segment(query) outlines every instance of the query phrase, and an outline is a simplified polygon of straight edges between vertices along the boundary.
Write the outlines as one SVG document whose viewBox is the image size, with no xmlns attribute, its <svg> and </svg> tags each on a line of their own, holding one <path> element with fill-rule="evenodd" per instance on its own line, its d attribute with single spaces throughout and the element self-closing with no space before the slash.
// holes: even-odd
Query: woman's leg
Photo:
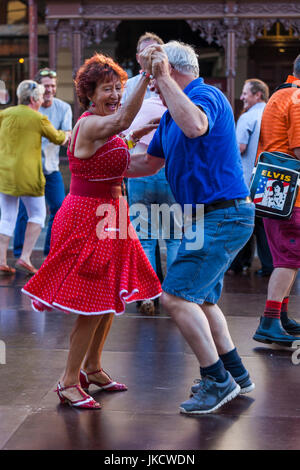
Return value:
<svg viewBox="0 0 300 470">
<path fill-rule="evenodd" d="M 28 222 L 26 226 L 25 236 L 24 241 L 23 248 L 21 254 L 20 259 L 29 265 L 32 266 L 31 260 L 31 256 L 34 246 L 35 246 L 41 232 L 41 225 L 36 223 Z"/>
<path fill-rule="evenodd" d="M 75 322 L 73 329 L 70 336 L 70 346 L 66 368 L 63 378 L 63 384 L 66 386 L 77 384 L 79 383 L 79 374 L 82 363 L 88 351 L 95 334 L 102 319 L 99 315 L 91 316 L 79 315 Z"/>
<path fill-rule="evenodd" d="M 83 370 L 88 373 L 98 371 L 102 368 L 101 363 L 101 357 L 104 345 L 109 332 L 112 325 L 112 322 L 114 317 L 114 313 L 102 314 L 93 338 L 91 342 L 84 360 L 83 366 Z M 90 379 L 93 380 L 99 381 L 99 383 L 107 383 L 109 377 L 102 371 L 96 374 L 90 375 Z"/>
<path fill-rule="evenodd" d="M 74 324 L 70 337 L 70 345 L 66 368 L 62 378 L 62 386 L 66 387 L 80 384 L 79 376 L 82 363 L 86 355 L 92 341 L 101 319 L 98 315 L 92 316 L 79 315 Z M 79 392 L 75 389 L 68 389 L 63 392 L 64 396 L 72 400 L 80 399 Z"/>
<path fill-rule="evenodd" d="M 19 198 L 1 193 L 0 194 L 0 207 L 1 211 L 0 232 L 0 265 L 7 265 L 7 252 L 9 244 L 10 239 L 13 234 L 16 222 L 18 211 L 19 202 Z"/>
<path fill-rule="evenodd" d="M 0 234 L 0 266 L 7 266 L 7 252 L 9 244 L 10 238 L 9 236 L 2 234 Z"/>
<path fill-rule="evenodd" d="M 26 263 L 32 266 L 31 260 L 30 260 L 33 249 L 35 246 L 45 222 L 46 213 L 45 199 L 43 195 L 42 197 L 22 197 L 22 200 L 25 206 L 28 216 L 28 220 L 26 228 L 24 242 L 22 252 L 20 258 L 22 260 Z"/>
</svg>

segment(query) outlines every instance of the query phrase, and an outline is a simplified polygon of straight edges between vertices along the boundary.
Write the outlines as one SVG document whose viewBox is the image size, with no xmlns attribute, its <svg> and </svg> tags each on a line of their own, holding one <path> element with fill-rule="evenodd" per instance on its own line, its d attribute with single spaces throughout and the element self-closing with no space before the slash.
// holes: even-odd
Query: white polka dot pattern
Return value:
<svg viewBox="0 0 300 470">
<path fill-rule="evenodd" d="M 32 277 L 23 289 L 24 293 L 48 306 L 52 306 L 65 311 L 88 315 L 112 312 L 119 315 L 125 311 L 125 302 L 131 302 L 143 299 L 155 298 L 161 294 L 161 285 L 138 239 L 130 222 L 127 204 L 121 206 L 126 208 L 122 213 L 125 224 L 119 227 L 120 199 L 83 197 L 68 194 L 55 218 L 52 229 L 50 252 L 37 274 Z M 120 182 L 129 162 L 129 154 L 124 141 L 115 135 L 88 160 L 79 160 L 69 152 L 70 167 L 72 174 L 89 179 L 114 179 Z M 125 237 L 124 227 L 129 230 L 130 236 Z M 101 210 L 101 204 L 105 204 L 105 211 Z"/>
</svg>

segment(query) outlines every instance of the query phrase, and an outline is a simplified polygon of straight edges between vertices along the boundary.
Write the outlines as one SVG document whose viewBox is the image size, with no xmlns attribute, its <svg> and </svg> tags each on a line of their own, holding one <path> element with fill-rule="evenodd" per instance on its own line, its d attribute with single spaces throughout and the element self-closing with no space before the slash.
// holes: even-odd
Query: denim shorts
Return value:
<svg viewBox="0 0 300 470">
<path fill-rule="evenodd" d="M 206 302 L 214 304 L 220 299 L 225 273 L 237 254 L 250 238 L 254 228 L 254 215 L 255 209 L 254 204 L 240 200 L 235 206 L 210 212 L 205 215 L 201 222 L 193 222 L 192 227 L 193 232 L 196 233 L 197 229 L 196 225 L 201 224 L 203 234 L 200 246 L 194 249 L 190 234 L 185 233 L 176 258 L 169 268 L 162 286 L 163 290 L 167 293 L 198 304 Z"/>
</svg>

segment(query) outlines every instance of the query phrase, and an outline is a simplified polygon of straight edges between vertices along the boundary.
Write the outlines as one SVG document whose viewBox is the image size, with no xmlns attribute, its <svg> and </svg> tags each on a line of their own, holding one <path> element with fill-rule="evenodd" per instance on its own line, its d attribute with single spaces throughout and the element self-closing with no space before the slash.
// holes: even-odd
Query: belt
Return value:
<svg viewBox="0 0 300 470">
<path fill-rule="evenodd" d="M 250 203 L 252 202 L 251 198 L 248 195 L 246 198 L 238 199 L 233 199 L 222 201 L 216 201 L 212 203 L 208 204 L 204 204 L 204 212 L 205 214 L 219 209 L 223 209 L 231 207 L 237 207 L 241 202 L 244 203 Z M 193 210 L 193 218 L 196 217 L 196 214 Z"/>
<path fill-rule="evenodd" d="M 104 197 L 116 199 L 122 196 L 122 188 L 121 183 L 112 182 L 94 181 L 86 180 L 82 178 L 72 175 L 71 179 L 70 190 L 71 195 L 87 197 L 99 198 Z"/>
</svg>

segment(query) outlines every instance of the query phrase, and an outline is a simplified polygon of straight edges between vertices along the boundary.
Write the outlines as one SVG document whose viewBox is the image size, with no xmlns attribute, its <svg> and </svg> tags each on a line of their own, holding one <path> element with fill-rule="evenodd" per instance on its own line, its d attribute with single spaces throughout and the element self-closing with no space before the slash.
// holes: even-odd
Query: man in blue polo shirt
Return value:
<svg viewBox="0 0 300 470">
<path fill-rule="evenodd" d="M 194 51 L 190 46 L 174 41 L 162 46 L 149 46 L 142 54 L 144 72 L 153 73 L 156 88 L 168 110 L 164 115 L 150 145 L 146 156 L 132 159 L 127 175 L 135 177 L 157 171 L 165 163 L 166 175 L 176 200 L 184 210 L 187 205 L 192 206 L 192 232 L 197 234 L 197 226 L 204 227 L 203 243 L 190 243 L 190 230 L 186 230 L 176 258 L 170 267 L 163 283 L 162 303 L 174 320 L 199 361 L 201 379 L 192 388 L 192 396 L 180 405 L 180 412 L 195 415 L 212 412 L 241 393 L 247 393 L 255 388 L 240 358 L 229 333 L 226 320 L 217 303 L 221 294 L 224 274 L 238 252 L 251 236 L 254 225 L 254 207 L 248 196 L 249 192 L 244 180 L 240 156 L 236 142 L 234 118 L 229 102 L 217 88 L 205 84 L 199 76 L 198 60 Z"/>
</svg>

